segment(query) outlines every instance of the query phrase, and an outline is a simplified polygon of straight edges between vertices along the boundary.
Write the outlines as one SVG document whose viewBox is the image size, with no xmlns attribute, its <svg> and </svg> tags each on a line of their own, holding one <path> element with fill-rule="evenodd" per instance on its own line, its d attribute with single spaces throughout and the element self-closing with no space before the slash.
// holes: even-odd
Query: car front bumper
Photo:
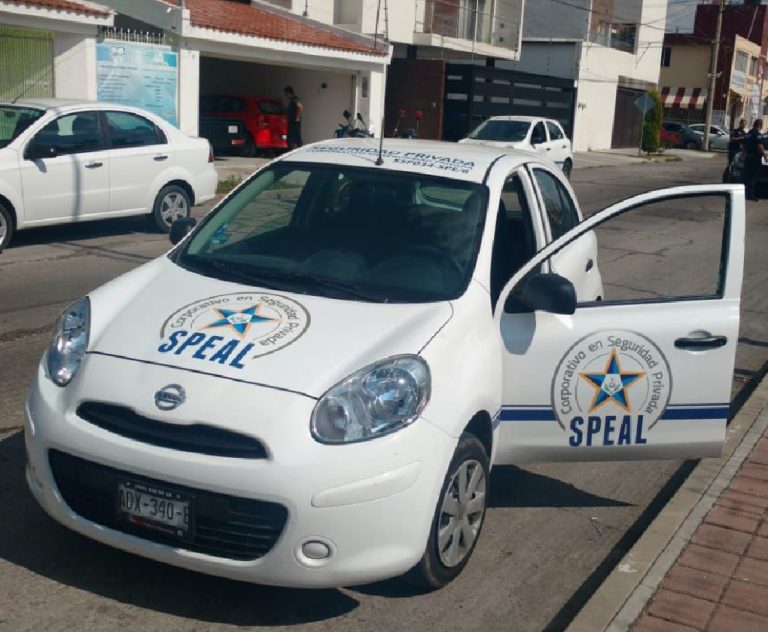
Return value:
<svg viewBox="0 0 768 632">
<path fill-rule="evenodd" d="M 316 400 L 300 395 L 113 357 L 89 354 L 75 380 L 64 389 L 53 385 L 41 364 L 27 399 L 25 434 L 28 457 L 27 478 L 30 489 L 45 511 L 62 524 L 90 538 L 136 554 L 192 570 L 244 581 L 274 585 L 317 588 L 359 584 L 399 575 L 417 563 L 424 551 L 441 485 L 457 441 L 423 419 L 396 433 L 368 442 L 341 446 L 321 445 L 310 436 L 308 423 Z M 278 504 L 287 509 L 287 519 L 271 550 L 257 559 L 236 559 L 193 551 L 182 542 L 160 543 L 83 517 L 66 503 L 51 467 L 52 454 L 65 454 L 104 469 L 112 468 L 129 477 L 148 477 L 170 487 Z M 122 403 L 147 417 L 175 423 L 211 423 L 226 419 L 226 428 L 256 437 L 267 447 L 267 459 L 247 459 L 213 456 L 160 447 L 115 434 L 84 420 L 77 413 L 80 402 L 93 401 Z M 182 384 L 190 395 L 186 405 L 166 414 L 146 404 L 147 397 L 166 384 Z M 304 545 L 321 543 L 328 553 L 322 560 Z M 104 512 L 116 512 L 116 489 L 109 508 L 101 507 Z"/>
</svg>

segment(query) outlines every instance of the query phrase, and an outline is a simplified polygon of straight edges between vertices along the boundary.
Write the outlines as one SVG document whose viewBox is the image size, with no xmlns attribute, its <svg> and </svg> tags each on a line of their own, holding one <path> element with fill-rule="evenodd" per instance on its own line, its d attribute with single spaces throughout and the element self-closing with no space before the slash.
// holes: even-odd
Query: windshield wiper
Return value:
<svg viewBox="0 0 768 632">
<path fill-rule="evenodd" d="M 323 277 L 319 277 L 298 272 L 258 269 L 248 272 L 256 279 L 266 278 L 278 281 L 283 280 L 313 289 L 320 288 L 341 292 L 349 297 L 368 302 L 388 302 L 388 297 L 367 292 L 357 285 L 339 280 Z"/>
</svg>

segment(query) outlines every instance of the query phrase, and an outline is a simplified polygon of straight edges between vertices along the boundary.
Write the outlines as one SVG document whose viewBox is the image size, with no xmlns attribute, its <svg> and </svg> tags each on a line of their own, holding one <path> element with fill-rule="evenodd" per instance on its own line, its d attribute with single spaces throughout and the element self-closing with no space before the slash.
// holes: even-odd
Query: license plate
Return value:
<svg viewBox="0 0 768 632">
<path fill-rule="evenodd" d="M 192 535 L 192 497 L 174 490 L 145 484 L 137 481 L 127 480 L 119 480 L 117 486 L 117 512 L 121 518 L 136 526 L 163 533 L 183 539 L 189 539 Z"/>
<path fill-rule="evenodd" d="M 228 128 L 228 133 L 233 134 L 237 133 L 238 131 L 238 126 L 234 125 L 229 125 Z"/>
</svg>

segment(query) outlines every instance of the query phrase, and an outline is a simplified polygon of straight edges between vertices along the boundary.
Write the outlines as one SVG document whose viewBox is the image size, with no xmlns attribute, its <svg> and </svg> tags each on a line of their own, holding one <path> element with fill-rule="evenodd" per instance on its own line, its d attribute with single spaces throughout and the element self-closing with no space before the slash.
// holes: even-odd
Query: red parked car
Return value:
<svg viewBox="0 0 768 632">
<path fill-rule="evenodd" d="M 273 98 L 235 95 L 208 95 L 200 98 L 200 116 L 243 121 L 247 132 L 238 153 L 245 156 L 253 156 L 259 150 L 273 151 L 287 149 L 287 116 L 285 107 L 281 100 Z"/>
</svg>

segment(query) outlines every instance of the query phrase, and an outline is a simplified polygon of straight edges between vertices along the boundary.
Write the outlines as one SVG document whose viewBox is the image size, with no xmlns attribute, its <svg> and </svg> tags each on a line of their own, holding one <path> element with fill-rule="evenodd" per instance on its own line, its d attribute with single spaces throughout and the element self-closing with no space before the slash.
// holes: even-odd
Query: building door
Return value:
<svg viewBox="0 0 768 632">
<path fill-rule="evenodd" d="M 635 148 L 640 146 L 640 138 L 642 130 L 642 114 L 635 105 L 635 101 L 644 94 L 644 91 L 625 87 L 618 87 L 617 92 L 612 141 L 612 148 Z"/>
<path fill-rule="evenodd" d="M 50 97 L 54 96 L 53 67 L 53 37 L 51 32 L 34 29 L 13 27 L 0 25 L 0 101 L 10 101 L 22 97 Z"/>
</svg>

